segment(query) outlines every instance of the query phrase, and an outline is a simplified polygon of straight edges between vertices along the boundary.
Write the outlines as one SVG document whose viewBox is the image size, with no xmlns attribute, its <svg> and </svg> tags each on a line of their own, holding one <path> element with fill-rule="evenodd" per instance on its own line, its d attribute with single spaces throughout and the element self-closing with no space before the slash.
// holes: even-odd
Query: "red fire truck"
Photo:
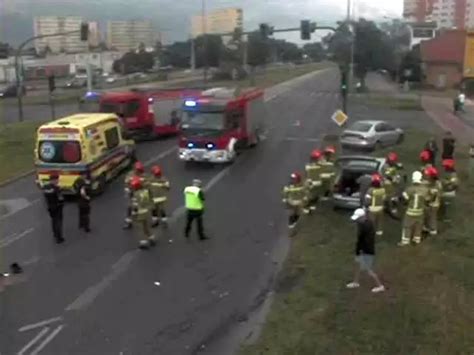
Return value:
<svg viewBox="0 0 474 355">
<path fill-rule="evenodd" d="M 193 161 L 220 163 L 232 162 L 241 149 L 258 144 L 264 131 L 265 115 L 264 91 L 259 89 L 248 89 L 244 90 L 223 88 L 217 88 L 204 91 L 199 95 L 187 97 L 183 103 L 181 132 L 179 143 L 179 159 L 186 162 Z"/>
<path fill-rule="evenodd" d="M 129 91 L 103 93 L 100 97 L 100 112 L 107 113 L 115 113 L 122 119 L 124 128 L 128 135 L 136 139 L 149 139 L 178 134 L 181 120 L 181 109 L 184 98 L 187 97 L 200 94 L 202 90 L 186 89 L 138 90 L 140 89 L 133 89 Z"/>
</svg>

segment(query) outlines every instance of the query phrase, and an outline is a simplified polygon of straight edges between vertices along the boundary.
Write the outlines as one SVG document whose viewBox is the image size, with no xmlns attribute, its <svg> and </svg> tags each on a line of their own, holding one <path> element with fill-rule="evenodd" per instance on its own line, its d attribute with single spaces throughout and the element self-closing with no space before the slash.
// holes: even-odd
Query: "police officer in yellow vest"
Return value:
<svg viewBox="0 0 474 355">
<path fill-rule="evenodd" d="M 153 224 L 156 225 L 162 222 L 166 227 L 167 219 L 166 209 L 165 207 L 167 200 L 167 194 L 170 188 L 170 184 L 168 180 L 163 176 L 161 168 L 158 166 L 153 166 L 151 170 L 153 175 L 148 182 L 148 186 L 153 203 L 153 209 L 152 213 L 153 217 Z"/>
<path fill-rule="evenodd" d="M 151 228 L 151 215 L 152 201 L 148 189 L 143 186 L 143 181 L 140 177 L 136 176 L 131 179 L 130 186 L 132 192 L 131 207 L 131 215 L 133 223 L 137 226 L 140 234 L 139 237 L 139 249 L 146 249 L 156 244 L 156 239 Z"/>
<path fill-rule="evenodd" d="M 306 207 L 308 198 L 307 193 L 307 189 L 305 185 L 302 181 L 301 174 L 297 172 L 290 175 L 290 184 L 284 187 L 283 192 L 283 203 L 286 204 L 287 208 L 290 212 L 288 225 L 290 229 L 295 228 L 297 223 L 299 219 L 302 214 L 308 214 L 309 210 Z"/>
<path fill-rule="evenodd" d="M 321 179 L 321 167 L 319 164 L 320 159 L 322 158 L 322 154 L 320 150 L 313 150 L 311 153 L 311 161 L 305 166 L 306 176 L 306 185 L 309 194 L 308 201 L 309 210 L 314 211 L 315 209 L 321 193 L 321 188 L 322 184 Z"/>
<path fill-rule="evenodd" d="M 334 156 L 337 150 L 333 146 L 329 146 L 324 149 L 324 159 L 320 160 L 321 170 L 321 174 L 320 174 L 322 182 L 322 200 L 328 200 L 332 192 L 335 175 Z"/>
<path fill-rule="evenodd" d="M 187 218 L 185 230 L 185 237 L 188 238 L 190 233 L 193 221 L 196 220 L 197 223 L 199 239 L 204 240 L 208 239 L 204 232 L 203 222 L 204 204 L 205 199 L 204 194 L 201 187 L 202 184 L 200 180 L 196 179 L 193 182 L 192 186 L 189 186 L 184 189 L 185 201 L 185 205 L 187 212 Z"/>
<path fill-rule="evenodd" d="M 376 233 L 379 236 L 383 235 L 383 222 L 384 208 L 386 196 L 386 192 L 384 187 L 382 187 L 382 177 L 378 174 L 373 174 L 371 186 L 367 192 L 365 197 L 366 199 L 369 212 L 369 217 L 373 220 Z"/>
<path fill-rule="evenodd" d="M 403 194 L 403 198 L 408 204 L 403 223 L 403 228 L 401 242 L 397 245 L 402 246 L 409 246 L 412 239 L 415 244 L 421 244 L 422 233 L 427 197 L 427 191 L 426 187 L 422 185 L 422 173 L 416 170 L 412 175 L 412 182 L 413 184 L 406 189 Z"/>
<path fill-rule="evenodd" d="M 445 170 L 445 173 L 442 180 L 442 211 L 443 221 L 449 223 L 452 221 L 452 216 L 455 205 L 456 193 L 459 186 L 459 182 L 455 167 L 455 161 L 452 159 L 447 159 L 443 161 L 443 166 Z"/>
<path fill-rule="evenodd" d="M 428 179 L 429 182 L 427 186 L 428 190 L 427 208 L 425 215 L 425 226 L 424 230 L 433 236 L 438 235 L 438 215 L 441 203 L 442 186 L 440 181 L 437 169 L 433 167 L 428 167 L 424 174 Z"/>
</svg>

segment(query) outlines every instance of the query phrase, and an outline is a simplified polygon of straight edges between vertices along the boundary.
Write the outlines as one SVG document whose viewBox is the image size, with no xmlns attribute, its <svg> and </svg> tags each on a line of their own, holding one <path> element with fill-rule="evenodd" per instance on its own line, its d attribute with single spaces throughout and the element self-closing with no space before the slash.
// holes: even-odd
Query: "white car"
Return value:
<svg viewBox="0 0 474 355">
<path fill-rule="evenodd" d="M 393 127 L 392 125 L 384 121 L 374 120 L 363 120 L 361 121 L 356 121 L 341 134 L 341 145 L 346 148 L 355 148 L 373 150 L 383 147 L 397 144 L 402 142 L 404 138 L 404 132 L 402 129 Z"/>
</svg>

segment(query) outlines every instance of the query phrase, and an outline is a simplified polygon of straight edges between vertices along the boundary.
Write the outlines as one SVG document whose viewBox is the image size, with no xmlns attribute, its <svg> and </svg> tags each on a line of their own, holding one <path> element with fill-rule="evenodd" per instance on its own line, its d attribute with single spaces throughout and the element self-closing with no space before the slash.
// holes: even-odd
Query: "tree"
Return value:
<svg viewBox="0 0 474 355">
<path fill-rule="evenodd" d="M 147 71 L 153 68 L 154 64 L 154 58 L 152 53 L 149 53 L 143 50 L 144 51 L 135 52 L 131 51 L 126 53 L 118 60 L 114 61 L 113 66 L 114 72 L 125 74 L 136 72 L 142 72 Z"/>
<path fill-rule="evenodd" d="M 323 43 L 317 42 L 313 43 L 311 43 L 303 45 L 303 54 L 307 55 L 308 57 L 317 62 L 323 60 L 325 57 L 325 51 L 322 44 Z"/>
<path fill-rule="evenodd" d="M 248 61 L 249 65 L 254 66 L 264 65 L 267 61 L 270 56 L 270 50 L 269 41 L 261 36 L 259 30 L 248 35 Z"/>
<path fill-rule="evenodd" d="M 161 55 L 160 60 L 162 66 L 170 66 L 181 68 L 187 68 L 190 66 L 191 54 L 191 41 L 183 41 L 181 42 L 175 42 L 169 46 L 161 48 Z"/>
<path fill-rule="evenodd" d="M 212 67 L 218 67 L 220 62 L 220 58 L 224 48 L 223 42 L 221 36 L 215 35 L 200 35 L 195 40 L 196 62 L 197 67 L 202 67 L 206 65 Z"/>
</svg>

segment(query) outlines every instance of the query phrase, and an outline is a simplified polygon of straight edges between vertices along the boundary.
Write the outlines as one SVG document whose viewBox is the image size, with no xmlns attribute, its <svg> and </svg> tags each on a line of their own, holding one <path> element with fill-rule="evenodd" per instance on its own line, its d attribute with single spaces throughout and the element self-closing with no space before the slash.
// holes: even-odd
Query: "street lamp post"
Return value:
<svg viewBox="0 0 474 355">
<path fill-rule="evenodd" d="M 203 72 L 204 76 L 204 82 L 207 83 L 208 77 L 208 54 L 207 49 L 208 51 L 207 24 L 206 4 L 206 0 L 202 0 L 202 22 L 203 44 L 203 52 L 204 68 Z"/>
</svg>

